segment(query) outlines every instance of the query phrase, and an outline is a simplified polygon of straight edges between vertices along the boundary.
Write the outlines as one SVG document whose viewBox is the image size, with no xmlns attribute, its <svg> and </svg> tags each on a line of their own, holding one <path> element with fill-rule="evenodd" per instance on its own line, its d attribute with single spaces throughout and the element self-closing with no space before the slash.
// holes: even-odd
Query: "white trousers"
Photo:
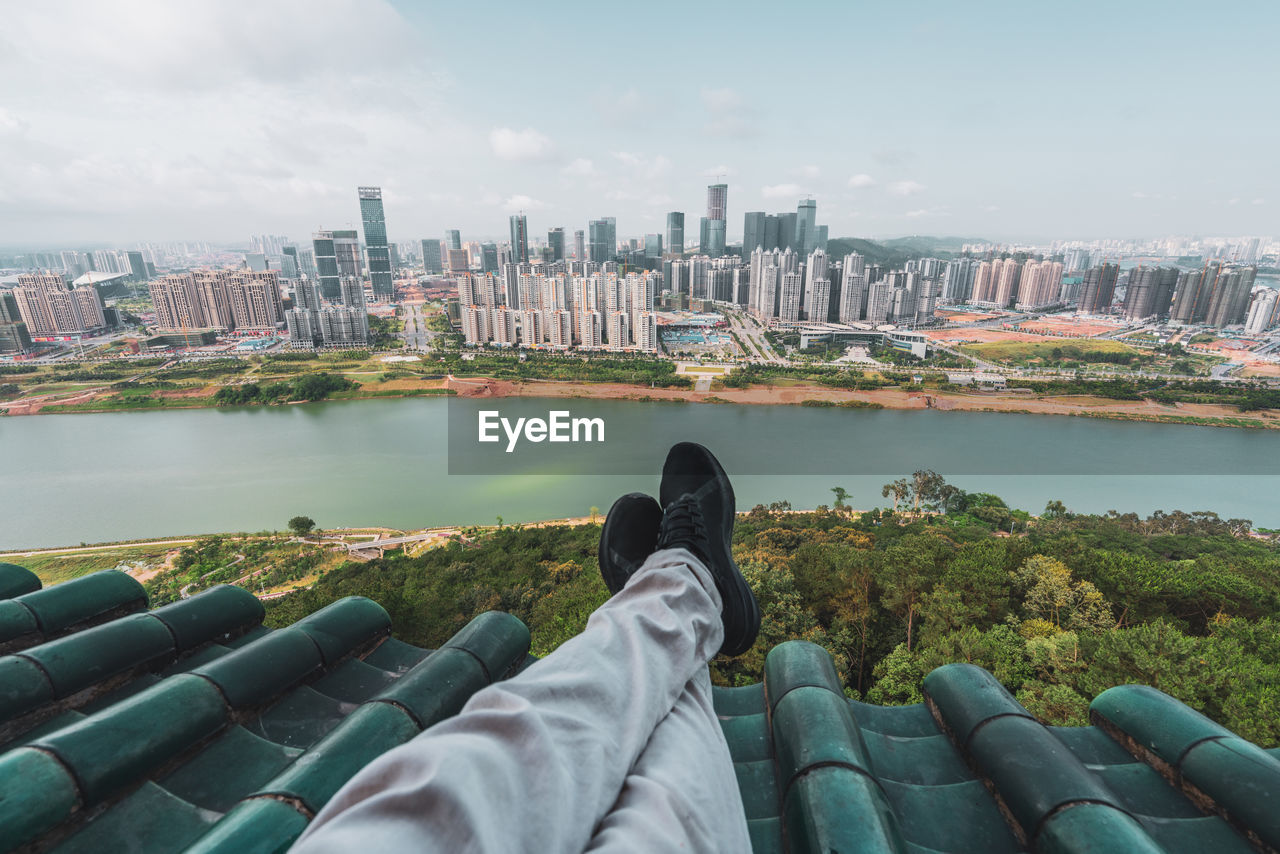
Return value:
<svg viewBox="0 0 1280 854">
<path fill-rule="evenodd" d="M 707 664 L 722 644 L 721 601 L 709 571 L 688 550 L 674 549 L 653 554 L 620 591 L 591 616 L 584 632 L 516 676 L 478 691 L 459 713 L 375 760 L 349 781 L 319 813 L 292 850 L 306 854 L 389 851 L 442 852 L 523 852 L 644 851 L 750 852 L 745 815 L 729 751 L 714 710 Z"/>
</svg>

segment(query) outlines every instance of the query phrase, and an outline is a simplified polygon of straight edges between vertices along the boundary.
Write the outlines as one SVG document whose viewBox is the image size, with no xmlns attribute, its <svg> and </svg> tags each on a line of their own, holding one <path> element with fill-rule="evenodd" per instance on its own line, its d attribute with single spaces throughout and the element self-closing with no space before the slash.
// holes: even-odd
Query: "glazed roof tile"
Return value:
<svg viewBox="0 0 1280 854">
<path fill-rule="evenodd" d="M 247 591 L 225 586 L 150 612 L 137 582 L 117 572 L 96 573 L 43 591 L 21 567 L 0 564 L 0 850 L 261 852 L 285 850 L 340 787 L 374 758 L 460 710 L 473 693 L 528 666 L 529 632 L 506 613 L 484 613 L 434 652 L 395 640 L 386 611 L 369 599 L 345 598 L 284 629 L 265 629 L 261 604 Z M 761 684 L 713 690 L 713 700 L 728 742 L 755 851 L 969 852 L 1242 851 L 1280 848 L 1280 751 L 1263 751 L 1168 696 L 1144 686 L 1114 687 L 1093 701 L 1089 727 L 1044 727 L 987 672 L 969 665 L 948 665 L 928 674 L 923 704 L 881 708 L 845 698 L 830 657 L 818 646 L 793 640 L 770 651 Z"/>
</svg>

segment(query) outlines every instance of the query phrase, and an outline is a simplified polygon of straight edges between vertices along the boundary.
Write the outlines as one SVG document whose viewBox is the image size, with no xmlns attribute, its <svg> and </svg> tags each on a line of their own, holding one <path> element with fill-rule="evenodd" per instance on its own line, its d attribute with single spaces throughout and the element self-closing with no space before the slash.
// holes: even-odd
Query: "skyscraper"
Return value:
<svg viewBox="0 0 1280 854">
<path fill-rule="evenodd" d="M 744 216 L 744 226 L 742 252 L 744 258 L 750 258 L 752 252 L 759 248 L 769 250 L 777 247 L 765 245 L 768 216 L 765 212 L 747 212 Z"/>
<path fill-rule="evenodd" d="M 796 220 L 794 230 L 794 251 L 805 257 L 817 247 L 819 238 L 816 221 L 816 200 L 810 199 L 805 199 L 800 201 L 797 207 Z"/>
<path fill-rule="evenodd" d="M 65 334 L 79 334 L 104 327 L 106 323 L 100 298 L 94 286 L 90 285 L 72 289 L 61 273 L 19 274 L 17 286 L 12 292 L 21 319 L 31 336 L 55 336 Z"/>
<path fill-rule="evenodd" d="M 574 235 L 574 251 L 575 259 L 579 261 L 583 261 L 587 260 L 585 244 L 585 232 L 582 230 L 575 230 Z"/>
<path fill-rule="evenodd" d="M 510 215 L 509 220 L 511 241 L 512 259 L 514 263 L 529 263 L 529 256 L 527 222 L 527 217 L 522 214 Z"/>
<path fill-rule="evenodd" d="M 455 229 L 446 231 L 446 250 L 458 250 L 462 249 L 462 245 L 460 237 L 460 231 Z"/>
<path fill-rule="evenodd" d="M 711 257 L 719 257 L 724 254 L 726 237 L 727 191 L 727 184 L 714 184 L 707 187 L 707 213 L 700 230 L 700 252 Z"/>
<path fill-rule="evenodd" d="M 439 274 L 443 272 L 443 268 L 441 248 L 441 241 L 432 239 L 422 239 L 421 243 L 424 271 L 428 274 Z"/>
<path fill-rule="evenodd" d="M 616 220 L 612 217 L 607 217 L 589 222 L 589 260 L 596 263 L 602 263 L 614 260 L 617 253 L 616 226 Z"/>
<path fill-rule="evenodd" d="M 653 234 L 646 234 L 645 239 L 645 255 L 652 258 L 660 258 L 663 253 L 663 239 L 661 234 L 655 233 Z"/>
<path fill-rule="evenodd" d="M 684 228 L 685 216 L 683 212 L 668 212 L 667 217 L 666 250 L 670 254 L 682 255 L 684 251 Z"/>
<path fill-rule="evenodd" d="M 393 274 L 390 250 L 388 243 L 381 188 L 377 187 L 358 187 L 358 194 L 365 239 L 371 285 L 375 299 L 391 300 L 394 296 Z"/>
<path fill-rule="evenodd" d="M 552 262 L 565 260 L 565 233 L 563 227 L 549 228 L 547 242 L 552 254 Z"/>
</svg>

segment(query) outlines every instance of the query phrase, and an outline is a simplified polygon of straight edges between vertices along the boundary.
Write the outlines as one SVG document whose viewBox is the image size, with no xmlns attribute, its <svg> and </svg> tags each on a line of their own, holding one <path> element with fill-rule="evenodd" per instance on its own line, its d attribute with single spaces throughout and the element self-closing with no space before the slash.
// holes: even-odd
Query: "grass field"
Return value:
<svg viewBox="0 0 1280 854">
<path fill-rule="evenodd" d="M 152 564 L 162 562 L 168 550 L 179 546 L 126 547 L 107 547 L 99 551 L 59 554 L 55 553 L 11 558 L 9 562 L 14 562 L 34 572 L 46 587 L 100 570 L 117 568 L 122 562 L 134 562 L 142 560 Z"/>
<path fill-rule="evenodd" d="M 1091 361 L 1090 356 L 1101 354 L 1139 355 L 1139 351 L 1118 341 L 1108 340 L 1084 340 L 1072 341 L 1052 340 L 1048 341 L 1008 341 L 963 345 L 958 349 L 984 359 L 1014 365 L 1025 364 L 1035 361 L 1052 362 L 1068 360 Z"/>
</svg>

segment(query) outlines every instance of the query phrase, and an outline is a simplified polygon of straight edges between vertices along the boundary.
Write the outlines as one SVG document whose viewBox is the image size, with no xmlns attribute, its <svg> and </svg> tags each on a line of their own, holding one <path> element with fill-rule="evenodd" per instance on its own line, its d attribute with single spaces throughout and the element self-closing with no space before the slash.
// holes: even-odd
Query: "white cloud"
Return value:
<svg viewBox="0 0 1280 854">
<path fill-rule="evenodd" d="M 591 177 L 597 175 L 598 172 L 592 160 L 580 157 L 573 160 L 561 169 L 562 174 L 578 177 Z"/>
<path fill-rule="evenodd" d="M 792 183 L 781 183 L 783 184 L 770 185 L 762 187 L 761 194 L 765 198 L 769 199 L 776 198 L 785 198 L 796 197 L 803 195 L 804 191 L 799 185 Z"/>
<path fill-rule="evenodd" d="M 859 173 L 850 177 L 848 181 L 848 187 L 857 189 L 874 186 L 877 183 L 873 177 L 865 173 Z"/>
<path fill-rule="evenodd" d="M 908 196 L 920 193 L 926 189 L 925 185 L 912 180 L 904 180 L 889 185 L 889 192 L 894 195 L 901 196 Z"/>
<path fill-rule="evenodd" d="M 541 201 L 524 194 L 516 194 L 503 201 L 502 206 L 507 213 L 511 213 L 528 212 L 534 210 L 541 210 L 547 206 Z"/>
<path fill-rule="evenodd" d="M 949 211 L 944 207 L 931 207 L 933 208 L 919 209 L 908 211 L 903 215 L 909 218 L 928 217 L 941 217 L 950 216 Z"/>
<path fill-rule="evenodd" d="M 611 154 L 617 161 L 632 172 L 634 176 L 648 180 L 652 180 L 664 174 L 670 169 L 671 161 L 664 156 L 660 155 L 650 157 L 626 151 L 616 151 Z"/>
<path fill-rule="evenodd" d="M 549 138 L 533 128 L 518 130 L 504 127 L 494 129 L 489 136 L 490 146 L 496 156 L 504 160 L 523 162 L 545 160 L 554 153 L 554 146 Z"/>
<path fill-rule="evenodd" d="M 703 104 L 709 118 L 703 128 L 707 134 L 720 137 L 743 138 L 754 136 L 760 131 L 754 119 L 754 110 L 748 105 L 737 91 L 731 88 L 703 88 L 700 93 Z"/>
<path fill-rule="evenodd" d="M 703 88 L 701 92 L 701 97 L 704 104 L 709 111 L 716 113 L 732 112 L 741 109 L 743 105 L 743 99 L 737 91 L 731 88 L 721 88 L 717 89 Z"/>
<path fill-rule="evenodd" d="M 1256 205 L 1261 205 L 1265 204 L 1265 199 L 1261 198 L 1256 198 L 1252 200 L 1251 204 Z"/>
<path fill-rule="evenodd" d="M 820 170 L 818 166 L 814 165 L 805 165 L 793 169 L 792 173 L 800 177 L 811 179 L 816 179 L 820 174 Z"/>
<path fill-rule="evenodd" d="M 701 174 L 705 177 L 711 178 L 716 177 L 728 177 L 735 174 L 735 170 L 728 166 L 722 164 L 705 169 Z"/>
</svg>

